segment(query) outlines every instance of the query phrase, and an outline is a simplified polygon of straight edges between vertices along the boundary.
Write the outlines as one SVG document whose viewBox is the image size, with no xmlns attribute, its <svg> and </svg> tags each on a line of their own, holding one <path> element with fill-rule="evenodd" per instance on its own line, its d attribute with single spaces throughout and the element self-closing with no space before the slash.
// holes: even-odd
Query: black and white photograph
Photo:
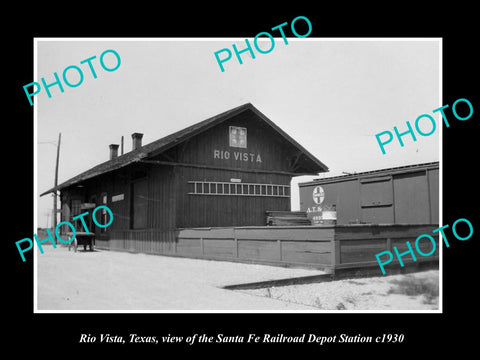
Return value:
<svg viewBox="0 0 480 360">
<path fill-rule="evenodd" d="M 15 204 L 16 218 L 8 232 L 8 257 L 14 264 L 15 299 L 23 324 L 38 321 L 33 330 L 49 325 L 60 343 L 87 353 L 105 347 L 117 352 L 126 349 L 157 354 L 173 349 L 223 349 L 227 346 L 309 348 L 318 354 L 353 348 L 365 354 L 393 352 L 438 339 L 459 339 L 460 334 L 446 335 L 471 306 L 457 306 L 458 297 L 468 299 L 473 290 L 476 226 L 474 179 L 472 161 L 478 102 L 467 69 L 457 65 L 462 55 L 470 65 L 471 48 L 462 48 L 446 30 L 409 32 L 325 30 L 324 17 L 312 12 L 285 11 L 245 21 L 224 18 L 210 24 L 209 31 L 190 33 L 188 24 L 178 36 L 166 22 L 153 32 L 133 31 L 35 31 L 25 35 L 18 46 L 24 56 L 15 68 L 26 67 L 15 81 L 16 106 L 31 119 L 15 118 L 14 125 L 29 130 L 20 139 L 21 130 L 8 131 L 9 148 L 16 152 L 4 169 L 15 169 L 15 161 L 23 164 L 7 202 Z"/>
<path fill-rule="evenodd" d="M 36 250 L 37 310 L 188 310 L 318 311 L 327 310 L 440 310 L 438 240 L 415 242 L 416 237 L 439 227 L 439 131 L 425 137 L 415 132 L 433 132 L 428 118 L 415 121 L 419 115 L 440 107 L 441 39 L 325 39 L 277 38 L 273 43 L 268 39 L 256 42 L 259 48 L 273 47 L 272 53 L 262 55 L 242 39 L 166 39 L 136 40 L 40 39 L 36 42 L 38 73 L 44 75 L 49 91 L 37 94 L 38 231 L 58 232 L 55 248 L 50 240 Z M 244 64 L 232 59 L 221 72 L 212 54 L 219 49 L 232 49 L 231 43 L 248 50 L 239 54 Z M 386 271 L 398 274 L 385 277 L 380 266 L 397 247 L 403 254 L 408 240 L 428 258 L 413 252 L 394 259 Z M 383 155 L 375 135 L 396 126 L 404 134 L 387 145 Z M 64 72 L 58 85 L 47 84 L 62 64 L 76 65 Z M 78 87 L 60 89 L 60 82 L 79 83 Z M 71 271 L 59 275 L 55 268 L 69 265 Z M 409 133 L 405 118 L 419 129 Z M 52 186 L 52 174 L 58 174 L 57 186 Z M 94 284 L 91 277 L 78 274 L 96 273 Z M 378 262 L 375 254 L 388 251 Z"/>
</svg>

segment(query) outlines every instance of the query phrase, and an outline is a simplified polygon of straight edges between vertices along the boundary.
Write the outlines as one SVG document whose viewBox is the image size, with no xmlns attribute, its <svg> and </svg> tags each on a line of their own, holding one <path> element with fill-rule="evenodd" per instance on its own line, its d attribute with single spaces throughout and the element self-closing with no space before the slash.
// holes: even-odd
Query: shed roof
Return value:
<svg viewBox="0 0 480 360">
<path fill-rule="evenodd" d="M 328 171 L 328 167 L 311 154 L 257 109 L 251 103 L 247 103 L 219 114 L 157 140 L 115 158 L 102 163 L 42 193 L 40 196 L 63 189 L 81 182 L 106 173 L 118 169 L 147 158 L 153 154 L 157 154 L 167 150 L 172 147 L 177 145 L 182 142 L 245 111 L 251 110 L 262 120 L 268 124 L 284 138 L 295 147 L 309 159 L 313 162 L 314 166 L 311 171 L 316 173 Z"/>
</svg>

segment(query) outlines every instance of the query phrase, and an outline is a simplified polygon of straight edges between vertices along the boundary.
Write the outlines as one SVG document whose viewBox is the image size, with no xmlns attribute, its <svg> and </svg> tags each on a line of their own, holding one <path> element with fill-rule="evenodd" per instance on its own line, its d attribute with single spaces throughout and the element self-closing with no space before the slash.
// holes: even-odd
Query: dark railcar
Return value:
<svg viewBox="0 0 480 360">
<path fill-rule="evenodd" d="M 337 224 L 439 224 L 439 162 L 432 162 L 406 166 L 398 167 L 341 176 L 319 179 L 299 184 L 300 194 L 300 210 L 305 211 L 312 216 L 319 214 L 327 207 L 335 206 L 337 215 Z"/>
</svg>

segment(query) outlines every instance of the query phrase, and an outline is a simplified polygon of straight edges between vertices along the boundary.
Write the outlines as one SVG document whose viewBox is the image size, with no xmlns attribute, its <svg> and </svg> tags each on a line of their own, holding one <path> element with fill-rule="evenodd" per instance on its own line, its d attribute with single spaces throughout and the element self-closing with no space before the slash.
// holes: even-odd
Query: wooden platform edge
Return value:
<svg viewBox="0 0 480 360">
<path fill-rule="evenodd" d="M 263 288 L 271 287 L 275 287 L 306 284 L 323 282 L 335 280 L 333 274 L 321 274 L 317 275 L 299 277 L 280 279 L 256 282 L 239 284 L 223 286 L 222 289 L 233 290 L 247 290 Z"/>
</svg>

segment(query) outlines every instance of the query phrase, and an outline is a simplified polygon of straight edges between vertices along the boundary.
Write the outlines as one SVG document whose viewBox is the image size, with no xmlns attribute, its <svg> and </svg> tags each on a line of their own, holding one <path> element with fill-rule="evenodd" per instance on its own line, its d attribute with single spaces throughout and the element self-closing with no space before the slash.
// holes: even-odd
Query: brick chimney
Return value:
<svg viewBox="0 0 480 360">
<path fill-rule="evenodd" d="M 110 151 L 110 160 L 111 160 L 118 157 L 118 151 L 119 145 L 117 144 L 111 144 L 109 145 Z"/>
<path fill-rule="evenodd" d="M 139 149 L 142 145 L 142 140 L 143 134 L 141 133 L 133 133 L 132 136 L 132 151 Z"/>
</svg>

